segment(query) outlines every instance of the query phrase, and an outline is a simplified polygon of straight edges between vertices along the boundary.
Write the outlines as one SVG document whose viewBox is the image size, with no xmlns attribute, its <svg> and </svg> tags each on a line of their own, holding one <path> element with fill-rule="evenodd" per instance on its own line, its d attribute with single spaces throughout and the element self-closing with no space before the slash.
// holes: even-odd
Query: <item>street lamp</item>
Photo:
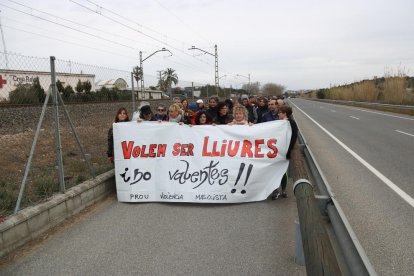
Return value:
<svg viewBox="0 0 414 276">
<path fill-rule="evenodd" d="M 174 55 L 172 53 L 172 52 L 167 49 L 163 47 L 163 48 L 154 52 L 145 58 L 143 60 L 142 55 L 142 51 L 139 52 L 140 58 L 140 64 L 141 74 L 142 74 L 140 82 L 141 88 L 141 96 L 142 94 L 144 99 L 145 98 L 145 94 L 143 93 L 144 85 L 144 75 L 143 66 L 143 62 L 155 54 L 159 52 L 161 52 L 166 51 L 170 53 L 170 56 Z"/>
<path fill-rule="evenodd" d="M 240 75 L 241 74 L 236 74 L 236 76 L 244 77 L 248 79 L 248 90 L 247 92 L 250 96 L 251 85 L 250 80 L 250 74 L 249 72 L 248 76 Z"/>
<path fill-rule="evenodd" d="M 198 48 L 194 46 L 193 46 L 187 50 L 197 50 L 201 51 L 206 54 L 208 54 L 215 57 L 215 79 L 216 93 L 218 96 L 219 88 L 219 82 L 218 65 L 218 56 L 217 45 L 215 45 L 215 54 L 213 54 L 202 49 Z"/>
</svg>

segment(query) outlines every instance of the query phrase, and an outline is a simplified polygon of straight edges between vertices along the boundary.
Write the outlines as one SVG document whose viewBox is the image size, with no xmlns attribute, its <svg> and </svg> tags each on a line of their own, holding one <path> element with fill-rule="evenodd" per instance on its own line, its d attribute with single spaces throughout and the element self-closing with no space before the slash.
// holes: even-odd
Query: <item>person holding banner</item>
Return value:
<svg viewBox="0 0 414 276">
<path fill-rule="evenodd" d="M 230 113 L 229 115 L 229 109 L 226 103 L 224 102 L 219 102 L 217 106 L 218 106 L 218 110 L 216 115 L 214 119 L 213 120 L 214 123 L 218 125 L 223 124 L 227 124 L 233 121 L 233 117 Z"/>
<path fill-rule="evenodd" d="M 197 112 L 197 114 L 195 118 L 195 125 L 211 125 L 212 123 L 212 119 L 209 114 L 204 110 L 200 110 L 202 111 Z"/>
<path fill-rule="evenodd" d="M 288 120 L 290 124 L 292 132 L 292 133 L 288 149 L 286 156 L 287 160 L 291 158 L 291 152 L 296 142 L 298 135 L 298 128 L 296 123 L 292 116 L 292 108 L 288 106 L 282 105 L 279 108 L 279 119 L 282 120 Z M 286 192 L 286 188 L 288 179 L 287 171 L 283 176 L 281 183 L 281 192 L 277 191 L 272 195 L 272 199 L 276 199 L 280 197 L 285 198 L 289 197 L 288 196 Z"/>
<path fill-rule="evenodd" d="M 114 161 L 114 146 L 113 131 L 113 127 L 110 127 L 108 131 L 108 140 L 107 138 L 108 143 L 107 156 L 109 161 L 113 163 Z M 122 107 L 118 109 L 118 110 L 114 120 L 114 123 L 125 122 L 129 122 L 130 120 L 126 108 Z"/>
<path fill-rule="evenodd" d="M 152 112 L 150 105 L 144 105 L 146 106 L 142 106 L 140 110 L 140 114 L 139 116 L 142 121 L 156 121 L 156 120 Z"/>
<path fill-rule="evenodd" d="M 169 106 L 169 122 L 175 122 L 179 123 L 183 121 L 183 117 L 181 114 L 182 110 L 179 105 L 179 104 L 174 103 Z"/>
<path fill-rule="evenodd" d="M 253 123 L 249 122 L 248 121 L 248 111 L 245 106 L 241 105 L 238 105 L 234 107 L 233 111 L 233 115 L 234 119 L 233 120 L 229 125 L 253 125 Z"/>
<path fill-rule="evenodd" d="M 155 115 L 155 119 L 158 121 L 168 121 L 168 115 L 164 112 L 166 112 L 166 108 L 164 104 L 159 104 L 157 107 L 157 113 Z"/>
</svg>

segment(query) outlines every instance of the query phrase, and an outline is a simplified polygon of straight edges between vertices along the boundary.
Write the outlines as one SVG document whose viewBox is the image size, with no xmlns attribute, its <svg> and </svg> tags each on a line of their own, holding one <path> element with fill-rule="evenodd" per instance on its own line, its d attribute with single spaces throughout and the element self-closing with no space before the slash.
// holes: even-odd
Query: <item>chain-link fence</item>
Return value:
<svg viewBox="0 0 414 276">
<path fill-rule="evenodd" d="M 141 89 L 139 79 L 130 71 L 124 71 L 50 58 L 42 58 L 0 53 L 0 218 L 10 214 L 15 209 L 20 209 L 37 203 L 57 192 L 62 191 L 113 167 L 106 155 L 107 147 L 108 129 L 112 126 L 117 110 L 124 106 L 129 112 L 130 119 L 142 100 L 149 101 L 153 108 L 160 103 L 169 104 L 173 97 L 187 98 L 190 100 L 218 94 L 223 97 L 232 92 L 221 88 L 218 92 L 214 86 L 187 81 L 179 80 L 180 87 L 174 86 L 166 91 L 156 90 L 160 76 L 144 75 L 146 89 Z M 55 91 L 58 96 L 55 100 L 51 91 Z M 19 191 L 24 191 L 20 195 L 22 200 L 18 202 Z M 56 74 L 51 74 L 53 66 Z M 54 101 L 60 103 L 54 106 Z M 58 185 L 63 182 L 63 187 Z"/>
</svg>

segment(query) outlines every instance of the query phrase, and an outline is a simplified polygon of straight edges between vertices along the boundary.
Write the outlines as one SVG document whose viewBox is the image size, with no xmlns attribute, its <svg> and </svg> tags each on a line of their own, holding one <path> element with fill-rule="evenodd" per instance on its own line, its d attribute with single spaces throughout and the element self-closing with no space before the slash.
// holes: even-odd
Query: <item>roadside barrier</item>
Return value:
<svg viewBox="0 0 414 276">
<path fill-rule="evenodd" d="M 297 201 L 300 227 L 305 259 L 307 274 L 310 275 L 377 275 L 344 214 L 321 170 L 303 136 L 299 133 L 299 146 L 304 157 L 308 171 L 315 184 L 315 187 L 307 179 L 300 179 L 296 181 L 293 188 Z M 318 191 L 318 195 L 314 195 L 314 188 Z"/>
</svg>

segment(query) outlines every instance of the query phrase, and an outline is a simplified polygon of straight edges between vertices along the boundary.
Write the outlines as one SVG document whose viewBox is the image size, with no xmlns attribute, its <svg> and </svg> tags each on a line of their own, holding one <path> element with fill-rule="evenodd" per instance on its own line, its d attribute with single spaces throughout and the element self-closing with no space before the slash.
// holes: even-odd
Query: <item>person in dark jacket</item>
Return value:
<svg viewBox="0 0 414 276">
<path fill-rule="evenodd" d="M 108 143 L 107 156 L 109 161 L 113 163 L 114 161 L 114 148 L 113 131 L 113 127 L 110 127 L 108 131 L 108 137 L 107 141 Z M 126 108 L 122 107 L 118 109 L 118 110 L 113 123 L 126 122 L 130 121 Z"/>
<path fill-rule="evenodd" d="M 267 99 L 263 97 L 261 97 L 257 99 L 257 106 L 256 110 L 257 116 L 257 123 L 261 123 L 263 119 L 263 114 L 264 114 L 269 111 L 268 106 Z"/>
<path fill-rule="evenodd" d="M 228 112 L 229 114 L 233 114 L 233 107 L 234 105 L 232 99 L 228 99 L 230 98 L 224 100 L 224 101 L 226 104 L 228 108 Z"/>
<path fill-rule="evenodd" d="M 290 124 L 292 132 L 292 133 L 288 149 L 286 156 L 287 159 L 290 159 L 292 150 L 296 142 L 298 135 L 298 128 L 296 123 L 292 116 L 292 108 L 284 105 L 279 107 L 279 119 L 282 120 L 288 120 Z M 287 172 L 286 172 L 283 177 L 281 183 L 281 192 L 277 191 L 273 194 L 272 199 L 275 199 L 279 197 L 286 198 L 288 197 L 286 191 L 287 182 L 288 178 Z"/>
<path fill-rule="evenodd" d="M 226 103 L 224 102 L 219 102 L 217 106 L 219 108 L 217 108 L 218 110 L 216 115 L 214 119 L 213 118 L 213 123 L 219 125 L 223 124 L 227 124 L 233 121 L 233 117 L 230 113 L 229 115 L 229 109 Z"/>
<path fill-rule="evenodd" d="M 277 120 L 279 119 L 278 111 L 277 107 L 277 103 L 275 99 L 271 99 L 268 104 L 269 111 L 263 114 L 262 117 L 262 122 L 267 122 Z"/>
<path fill-rule="evenodd" d="M 252 105 L 250 105 L 249 101 L 249 97 L 246 95 L 242 95 L 240 99 L 240 104 L 246 108 L 248 112 L 248 122 L 253 124 L 257 122 L 257 115 L 256 111 Z"/>
<path fill-rule="evenodd" d="M 140 114 L 139 116 L 141 120 L 146 121 L 156 121 L 156 119 L 153 114 L 150 106 L 148 105 L 143 105 L 140 110 Z"/>
<path fill-rule="evenodd" d="M 157 121 L 168 121 L 168 115 L 166 113 L 166 108 L 164 104 L 159 104 L 157 107 L 157 112 L 154 116 Z"/>
<path fill-rule="evenodd" d="M 216 115 L 218 110 L 217 105 L 219 101 L 218 97 L 213 96 L 211 97 L 210 98 L 208 104 L 209 105 L 207 111 L 206 111 L 210 118 L 214 118 Z"/>
</svg>

